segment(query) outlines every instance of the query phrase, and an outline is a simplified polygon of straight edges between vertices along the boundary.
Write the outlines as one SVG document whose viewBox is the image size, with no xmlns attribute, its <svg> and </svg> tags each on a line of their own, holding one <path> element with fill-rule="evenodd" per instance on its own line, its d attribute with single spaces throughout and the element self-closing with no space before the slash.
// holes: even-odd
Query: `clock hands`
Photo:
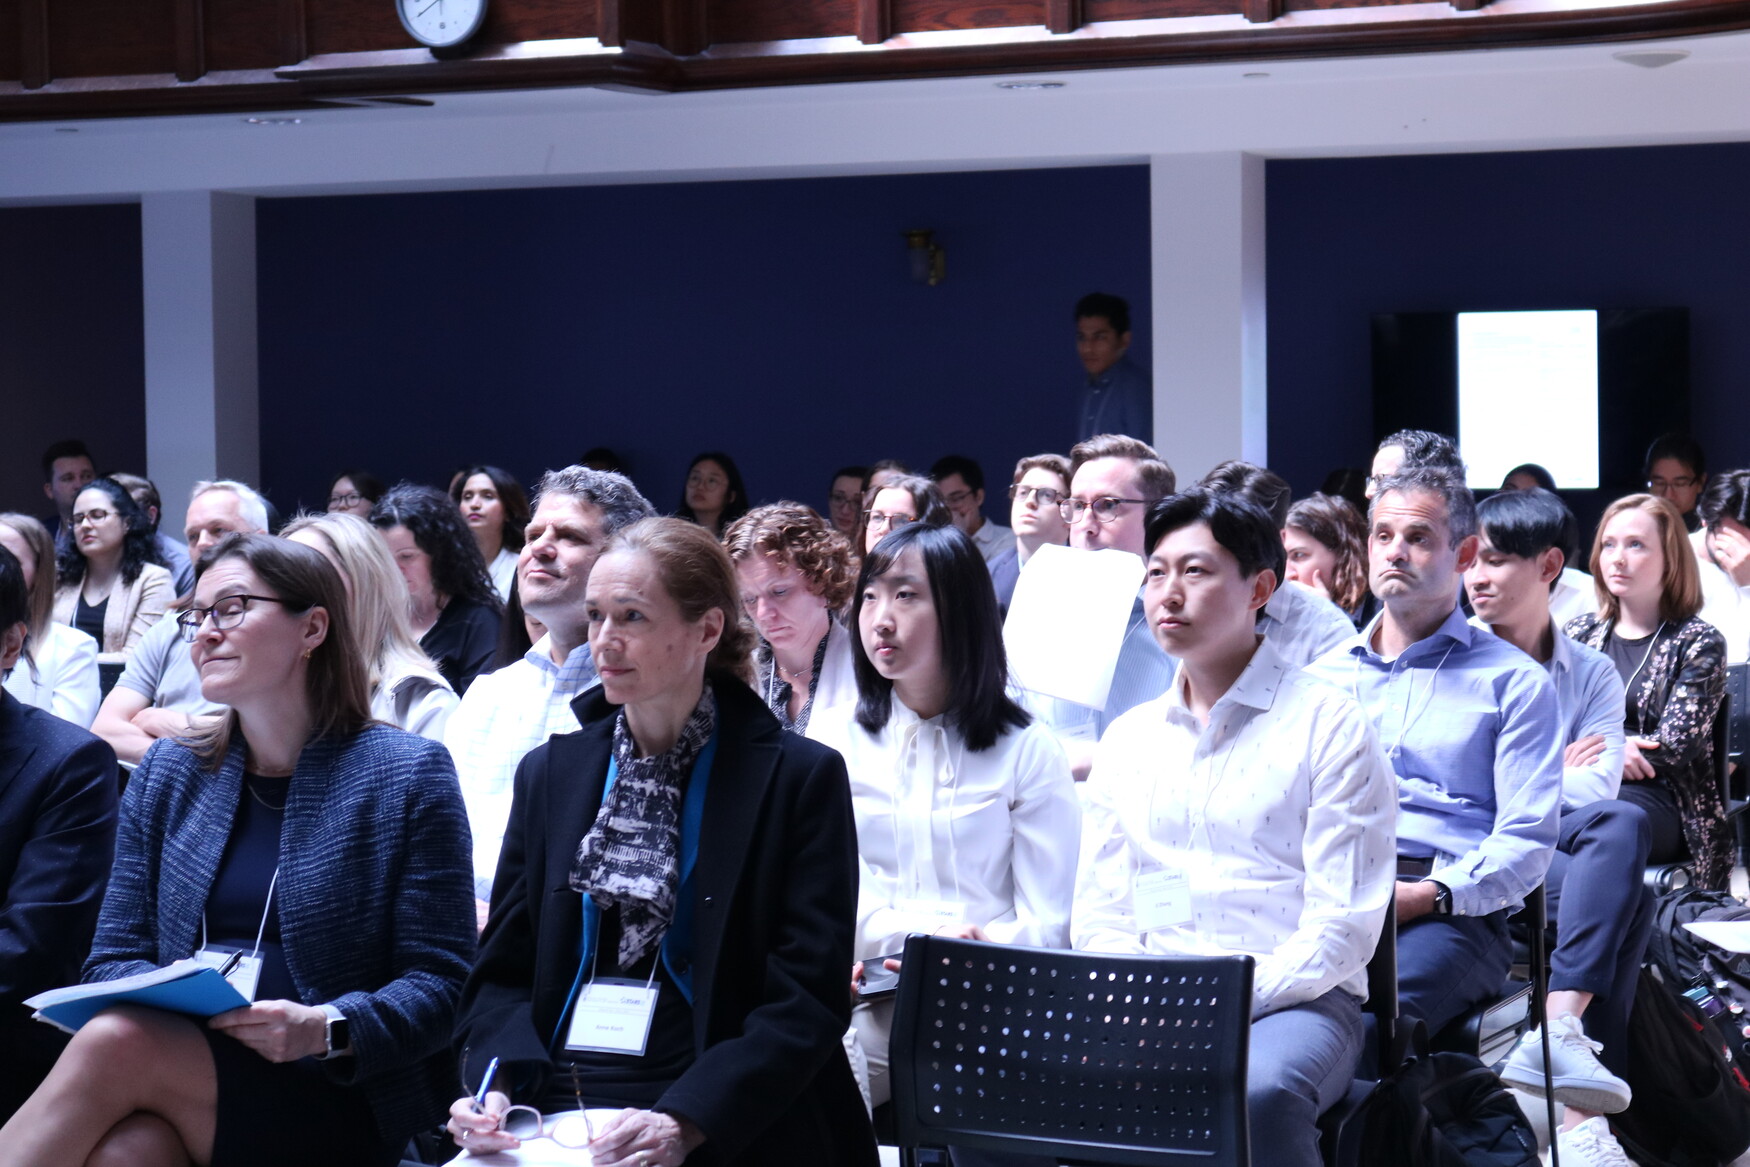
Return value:
<svg viewBox="0 0 1750 1167">
<path fill-rule="evenodd" d="M 417 15 L 419 17 L 423 17 L 432 7 L 441 5 L 443 0 L 431 0 L 431 3 L 427 4 L 425 8 L 421 9 Z"/>
</svg>

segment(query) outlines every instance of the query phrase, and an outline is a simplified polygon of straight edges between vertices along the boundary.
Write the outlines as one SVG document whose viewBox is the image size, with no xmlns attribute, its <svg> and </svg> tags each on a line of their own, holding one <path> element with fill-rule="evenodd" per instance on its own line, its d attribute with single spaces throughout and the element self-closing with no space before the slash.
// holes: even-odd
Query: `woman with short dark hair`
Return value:
<svg viewBox="0 0 1750 1167">
<path fill-rule="evenodd" d="M 850 772 L 862 869 L 857 916 L 857 960 L 870 961 L 899 952 L 908 933 L 919 931 L 1038 947 L 1066 947 L 1082 818 L 1068 762 L 1051 732 L 1031 719 L 1007 694 L 1007 667 L 996 598 L 983 558 L 971 540 L 954 527 L 911 523 L 882 539 L 865 559 L 851 614 L 858 701 L 823 718 L 818 739 L 840 751 Z M 873 1105 L 888 1101 L 887 1050 L 893 1002 L 859 1003 L 852 1018 Z"/>
<path fill-rule="evenodd" d="M 479 962 L 465 989 L 456 1036 L 471 1091 L 491 1057 L 499 1062 L 498 1084 L 480 1109 L 468 1095 L 452 1104 L 449 1131 L 471 1153 L 488 1155 L 549 1131 L 569 1142 L 580 1121 L 511 1110 L 511 1094 L 543 1114 L 610 1106 L 620 1113 L 594 1129 L 588 1152 L 595 1167 L 676 1167 L 703 1146 L 697 1161 L 732 1167 L 787 1163 L 875 1167 L 876 1146 L 840 1041 L 850 1013 L 844 985 L 855 905 L 855 835 L 842 760 L 830 751 L 782 729 L 747 684 L 751 643 L 733 566 L 715 538 L 695 523 L 650 517 L 611 536 L 588 579 L 589 645 L 602 685 L 576 699 L 580 731 L 553 737 L 520 765 Z M 637 983 L 640 1040 L 626 1041 L 596 1004 L 604 983 Z"/>
<path fill-rule="evenodd" d="M 89 483 L 77 494 L 68 538 L 57 552 L 57 588 L 54 607 L 54 619 L 86 633 L 99 643 L 100 663 L 121 661 L 151 626 L 161 619 L 175 596 L 174 580 L 159 561 L 148 517 L 120 484 L 105 476 Z"/>
<path fill-rule="evenodd" d="M 351 514 L 362 519 L 368 519 L 374 505 L 383 495 L 386 489 L 382 481 L 368 471 L 360 470 L 348 470 L 336 475 L 328 491 L 326 512 Z"/>
<path fill-rule="evenodd" d="M 223 968 L 248 1004 L 205 1020 L 138 1006 L 111 1007 L 79 1029 L 42 1086 L 0 1132 L 0 1164 L 39 1167 L 189 1163 L 262 1167 L 331 1161 L 342 1146 L 348 1163 L 394 1165 L 412 1134 L 438 1120 L 453 1071 L 444 1044 L 475 944 L 467 824 L 453 765 L 442 746 L 371 721 L 366 666 L 349 631 L 343 583 L 327 559 L 310 547 L 260 534 L 231 534 L 201 559 L 192 605 L 177 618 L 208 698 L 230 708 L 212 727 L 187 739 L 160 739 L 147 751 L 122 800 L 114 866 L 84 975 L 87 981 L 111 981 L 192 957 Z"/>
<path fill-rule="evenodd" d="M 530 517 L 530 509 L 526 493 L 514 477 L 497 466 L 480 464 L 464 468 L 451 488 L 451 495 L 477 545 L 501 601 L 508 602 L 515 575 L 516 564 Z"/>
<path fill-rule="evenodd" d="M 409 588 L 409 617 L 418 642 L 459 696 L 476 676 L 489 668 L 496 650 L 502 606 L 475 541 L 449 497 L 434 488 L 403 483 L 387 491 L 372 510 L 369 522 L 380 530 Z"/>
<path fill-rule="evenodd" d="M 860 517 L 856 546 L 866 555 L 883 537 L 909 523 L 939 526 L 950 524 L 952 516 L 936 484 L 928 478 L 907 474 L 893 474 L 869 488 L 865 495 L 865 505 Z"/>
<path fill-rule="evenodd" d="M 747 491 L 735 462 L 729 455 L 718 450 L 698 454 L 690 463 L 683 487 L 683 497 L 675 512 L 676 517 L 695 522 L 720 537 L 728 525 L 746 513 L 749 508 Z"/>
</svg>

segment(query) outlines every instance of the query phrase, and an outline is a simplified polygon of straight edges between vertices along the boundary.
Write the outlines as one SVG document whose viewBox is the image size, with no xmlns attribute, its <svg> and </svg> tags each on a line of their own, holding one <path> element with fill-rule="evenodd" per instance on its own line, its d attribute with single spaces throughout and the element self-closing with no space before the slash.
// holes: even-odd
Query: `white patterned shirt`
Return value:
<svg viewBox="0 0 1750 1167">
<path fill-rule="evenodd" d="M 547 634 L 520 661 L 475 678 L 447 723 L 443 739 L 454 760 L 472 832 L 475 898 L 488 901 L 512 801 L 515 771 L 525 755 L 554 735 L 571 732 L 579 728 L 569 703 L 580 693 L 600 683 L 587 643 L 571 652 L 563 667 L 554 664 L 550 656 L 551 638 Z"/>
<path fill-rule="evenodd" d="M 1365 968 L 1376 946 L 1395 879 L 1396 781 L 1369 719 L 1354 700 L 1287 664 L 1266 638 L 1234 685 L 1211 708 L 1207 728 L 1186 707 L 1183 672 L 1164 695 L 1121 716 L 1101 739 L 1088 782 L 1071 942 L 1076 949 L 1161 955 L 1245 954 L 1255 958 L 1253 1017 L 1316 999 L 1335 987 L 1366 998 Z M 1139 929 L 1135 893 L 1138 875 L 1184 873 L 1189 920 Z"/>
</svg>

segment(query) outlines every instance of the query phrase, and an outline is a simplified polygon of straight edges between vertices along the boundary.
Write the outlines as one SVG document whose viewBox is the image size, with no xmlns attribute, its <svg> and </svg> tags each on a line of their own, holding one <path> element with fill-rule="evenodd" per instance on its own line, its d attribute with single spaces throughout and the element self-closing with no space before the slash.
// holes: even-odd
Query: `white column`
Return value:
<svg viewBox="0 0 1750 1167">
<path fill-rule="evenodd" d="M 164 503 L 163 528 L 180 536 L 188 495 L 195 481 L 223 477 L 258 485 L 260 465 L 256 323 L 256 256 L 254 198 L 211 191 L 146 194 L 142 200 L 142 232 L 148 474 L 158 486 Z"/>
<path fill-rule="evenodd" d="M 1154 444 L 1184 485 L 1195 481 L 1217 463 L 1235 457 L 1266 464 L 1265 159 L 1238 152 L 1153 157 L 1151 161 L 1151 198 L 1154 407 Z"/>
</svg>

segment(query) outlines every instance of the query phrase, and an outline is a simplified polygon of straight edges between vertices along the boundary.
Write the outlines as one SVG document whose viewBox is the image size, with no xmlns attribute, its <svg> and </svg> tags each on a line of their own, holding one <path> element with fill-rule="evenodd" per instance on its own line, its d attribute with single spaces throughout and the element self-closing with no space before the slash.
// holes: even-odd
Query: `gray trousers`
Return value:
<svg viewBox="0 0 1750 1167">
<path fill-rule="evenodd" d="M 1249 1129 L 1254 1162 L 1268 1162 L 1273 1167 L 1321 1167 L 1317 1118 L 1345 1096 L 1354 1077 L 1363 1044 L 1360 1001 L 1343 989 L 1333 989 L 1316 999 L 1258 1019 L 1251 1026 L 1247 1090 Z"/>
</svg>

